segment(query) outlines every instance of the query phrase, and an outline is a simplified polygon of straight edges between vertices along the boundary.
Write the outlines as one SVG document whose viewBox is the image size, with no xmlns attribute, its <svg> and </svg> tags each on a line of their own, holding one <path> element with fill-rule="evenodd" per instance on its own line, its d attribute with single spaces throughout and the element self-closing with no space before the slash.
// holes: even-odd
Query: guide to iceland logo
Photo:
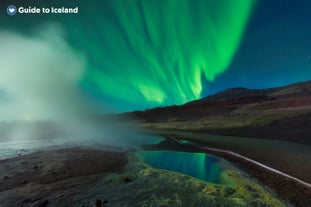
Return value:
<svg viewBox="0 0 311 207">
<path fill-rule="evenodd" d="M 13 5 L 11 5 L 7 7 L 7 13 L 12 16 L 16 14 L 17 10 L 17 8 Z"/>
</svg>

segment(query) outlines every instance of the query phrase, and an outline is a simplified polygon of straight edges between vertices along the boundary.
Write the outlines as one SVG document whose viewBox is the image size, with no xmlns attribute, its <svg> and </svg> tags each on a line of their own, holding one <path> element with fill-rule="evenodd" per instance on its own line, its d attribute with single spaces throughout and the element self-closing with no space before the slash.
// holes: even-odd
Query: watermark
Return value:
<svg viewBox="0 0 311 207">
<path fill-rule="evenodd" d="M 7 7 L 7 11 L 8 15 L 12 16 L 16 14 L 17 12 L 17 8 L 13 5 L 11 5 Z"/>
<path fill-rule="evenodd" d="M 11 5 L 7 7 L 7 11 L 8 15 L 12 16 L 16 14 L 16 13 L 23 14 L 78 14 L 79 12 L 79 7 L 34 7 L 24 7 L 22 6 L 17 8 L 13 5 Z"/>
</svg>

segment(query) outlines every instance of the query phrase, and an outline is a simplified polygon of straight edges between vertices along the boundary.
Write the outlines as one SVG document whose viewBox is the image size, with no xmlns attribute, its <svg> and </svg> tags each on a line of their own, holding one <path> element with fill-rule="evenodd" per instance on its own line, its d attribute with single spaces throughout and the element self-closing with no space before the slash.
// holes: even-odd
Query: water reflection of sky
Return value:
<svg viewBox="0 0 311 207">
<path fill-rule="evenodd" d="M 225 169 L 220 163 L 222 160 L 214 156 L 202 153 L 177 152 L 173 151 L 140 151 L 139 154 L 145 162 L 155 168 L 168 170 L 182 173 L 211 183 L 224 184 L 221 178 L 223 175 Z"/>
</svg>

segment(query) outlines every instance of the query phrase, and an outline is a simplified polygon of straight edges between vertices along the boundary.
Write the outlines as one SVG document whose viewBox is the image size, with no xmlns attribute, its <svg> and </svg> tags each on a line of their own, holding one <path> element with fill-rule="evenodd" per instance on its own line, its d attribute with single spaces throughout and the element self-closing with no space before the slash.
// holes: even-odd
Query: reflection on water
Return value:
<svg viewBox="0 0 311 207">
<path fill-rule="evenodd" d="M 222 184 L 226 184 L 226 179 L 224 179 L 226 173 L 223 164 L 220 159 L 214 156 L 201 153 L 175 152 L 177 151 L 142 151 L 138 153 L 144 160 L 148 164 L 156 168 L 168 170 L 182 173 L 205 181 L 213 183 Z"/>
</svg>

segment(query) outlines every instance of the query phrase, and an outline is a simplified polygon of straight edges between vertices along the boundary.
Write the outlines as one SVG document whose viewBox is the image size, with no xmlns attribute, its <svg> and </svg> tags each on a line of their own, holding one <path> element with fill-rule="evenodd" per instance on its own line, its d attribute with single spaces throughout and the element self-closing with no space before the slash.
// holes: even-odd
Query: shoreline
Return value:
<svg viewBox="0 0 311 207">
<path fill-rule="evenodd" d="M 226 150 L 216 149 L 217 148 L 204 147 L 200 147 L 199 145 L 200 148 L 210 150 L 208 151 L 212 151 L 224 153 L 234 156 L 238 157 L 252 163 L 261 167 L 265 168 L 265 169 L 275 173 L 279 174 L 288 178 L 296 181 L 299 182 L 299 183 L 311 188 L 311 184 L 308 183 L 297 178 L 280 171 L 266 165 L 251 159 L 234 152 Z"/>
<path fill-rule="evenodd" d="M 203 146 L 199 146 L 197 145 L 198 148 L 205 149 L 211 151 L 223 153 L 228 154 L 233 156 L 238 157 L 254 164 L 264 168 L 275 173 L 279 174 L 288 178 L 296 181 L 306 186 L 307 187 L 311 188 L 311 184 L 307 182 L 301 180 L 295 177 L 281 171 L 274 168 L 268 166 L 264 164 L 247 157 L 234 152 L 229 150 L 226 150 Z M 172 140 L 178 143 L 179 144 L 184 144 L 186 143 L 181 142 L 179 138 L 175 138 L 174 136 L 170 135 L 167 136 L 167 137 Z"/>
<path fill-rule="evenodd" d="M 273 191 L 281 198 L 285 200 L 298 207 L 311 206 L 311 185 L 308 183 L 292 176 L 275 169 L 266 165 L 244 156 L 229 150 L 225 150 L 209 147 L 192 144 L 185 143 L 181 142 L 178 136 L 166 135 L 167 141 L 165 141 L 156 145 L 146 145 L 142 146 L 144 150 L 172 150 L 176 151 L 197 152 L 201 152 L 211 154 L 225 159 L 235 164 L 240 168 L 248 173 L 264 185 L 268 187 Z"/>
<path fill-rule="evenodd" d="M 213 148 L 231 151 L 239 154 L 280 171 L 299 179 L 310 184 L 311 182 L 311 176 L 310 172 L 311 166 L 311 160 L 308 158 L 311 157 L 311 146 L 297 143 L 288 142 L 281 139 L 277 140 L 261 139 L 249 137 L 221 136 L 195 132 L 187 132 L 159 130 L 145 130 L 144 133 L 148 134 L 152 134 L 156 136 L 166 137 L 168 135 L 176 136 L 182 141 L 189 141 L 196 144 Z"/>
<path fill-rule="evenodd" d="M 0 161 L 2 163 L 0 173 L 4 178 L 0 184 L 0 203 L 6 206 L 62 206 L 66 205 L 81 206 L 93 206 L 98 203 L 104 206 L 198 206 L 287 206 L 284 202 L 268 192 L 259 184 L 239 174 L 230 174 L 232 178 L 242 181 L 239 188 L 202 182 L 196 178 L 183 174 L 154 168 L 143 162 L 141 157 L 136 155 L 134 151 L 107 151 L 107 149 L 101 149 L 85 147 L 76 147 L 71 148 L 47 150 Z"/>
</svg>

